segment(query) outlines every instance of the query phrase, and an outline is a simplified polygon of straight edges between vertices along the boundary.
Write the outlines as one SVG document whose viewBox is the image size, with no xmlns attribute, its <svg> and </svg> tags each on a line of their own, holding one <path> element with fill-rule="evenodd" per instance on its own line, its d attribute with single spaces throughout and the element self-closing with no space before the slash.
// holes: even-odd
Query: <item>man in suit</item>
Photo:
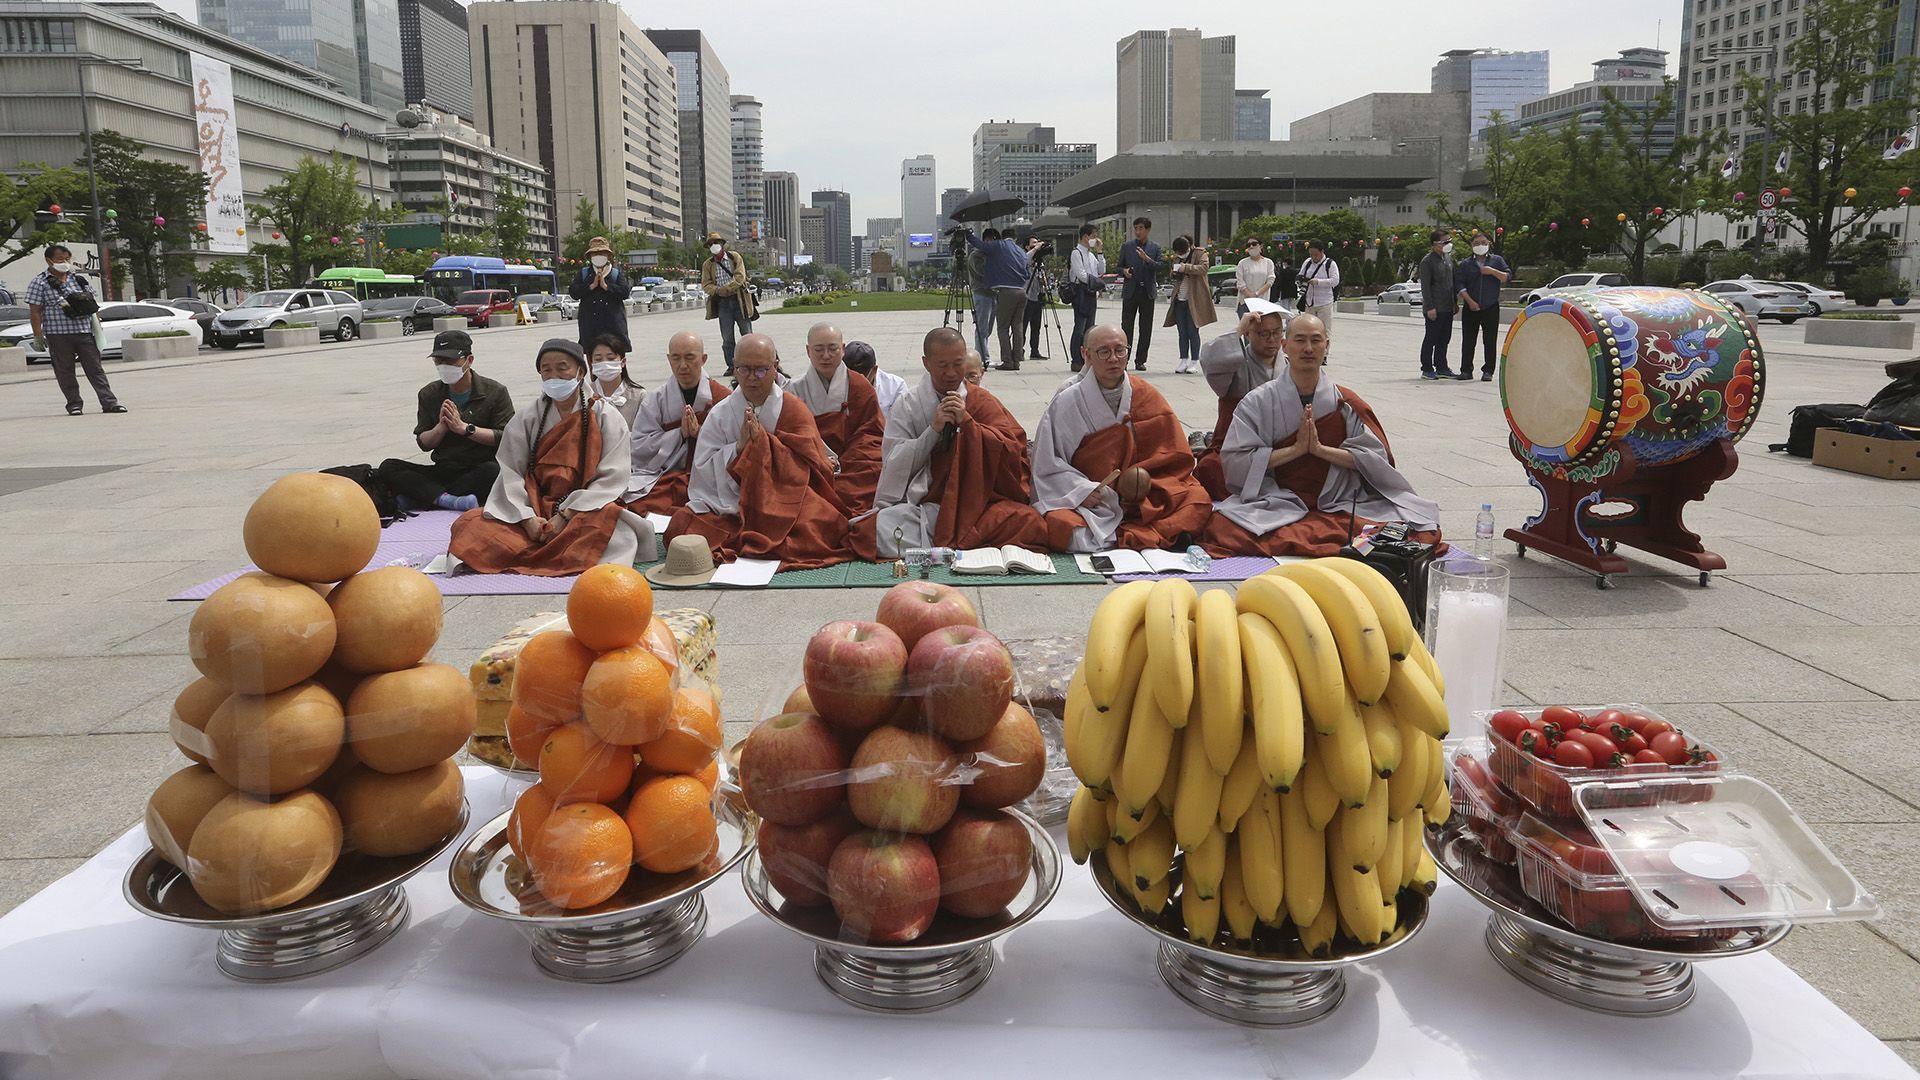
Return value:
<svg viewBox="0 0 1920 1080">
<path fill-rule="evenodd" d="M 1143 216 L 1133 220 L 1134 238 L 1122 245 L 1119 261 L 1122 278 L 1122 327 L 1133 355 L 1135 370 L 1145 370 L 1151 335 L 1158 277 L 1163 261 L 1162 248 L 1150 240 L 1151 220 Z"/>
</svg>

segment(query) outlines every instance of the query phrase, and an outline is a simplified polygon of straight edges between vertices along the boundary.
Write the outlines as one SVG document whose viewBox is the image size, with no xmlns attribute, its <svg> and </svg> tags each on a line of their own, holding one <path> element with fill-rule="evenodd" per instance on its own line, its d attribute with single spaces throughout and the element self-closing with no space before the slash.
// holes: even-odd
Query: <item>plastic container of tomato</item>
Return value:
<svg viewBox="0 0 1920 1080">
<path fill-rule="evenodd" d="M 1644 805 L 1645 795 L 1636 784 L 1619 785 L 1613 782 L 1670 778 L 1695 778 L 1715 775 L 1725 766 L 1725 758 L 1710 742 L 1685 732 L 1689 746 L 1702 752 L 1706 758 L 1697 764 L 1673 765 L 1662 763 L 1633 764 L 1614 768 L 1564 766 L 1535 756 L 1488 727 L 1487 736 L 1489 747 L 1488 765 L 1495 778 L 1534 811 L 1547 818 L 1577 818 L 1573 790 L 1576 785 L 1605 782 L 1609 784 L 1606 797 L 1624 800 L 1620 805 Z M 1637 713 L 1665 722 L 1663 717 L 1645 705 L 1629 704 L 1575 707 L 1587 716 L 1608 709 Z M 1543 714 L 1544 706 L 1514 709 L 1532 721 Z M 1709 798 L 1704 789 L 1684 789 L 1684 793 Z"/>
<path fill-rule="evenodd" d="M 1668 931 L 1654 922 L 1638 901 L 1633 886 L 1589 828 L 1575 820 L 1551 821 L 1526 811 L 1512 829 L 1511 838 L 1517 854 L 1517 872 L 1523 892 L 1578 933 L 1603 940 L 1620 942 L 1698 939 L 1703 936 L 1731 936 L 1735 931 Z"/>
<path fill-rule="evenodd" d="M 1510 833 L 1524 808 L 1514 796 L 1502 789 L 1487 770 L 1484 759 L 1470 747 L 1462 747 L 1454 752 L 1451 762 L 1451 785 L 1453 812 L 1463 817 L 1470 835 L 1488 858 L 1506 865 L 1514 865 L 1516 852 Z"/>
</svg>

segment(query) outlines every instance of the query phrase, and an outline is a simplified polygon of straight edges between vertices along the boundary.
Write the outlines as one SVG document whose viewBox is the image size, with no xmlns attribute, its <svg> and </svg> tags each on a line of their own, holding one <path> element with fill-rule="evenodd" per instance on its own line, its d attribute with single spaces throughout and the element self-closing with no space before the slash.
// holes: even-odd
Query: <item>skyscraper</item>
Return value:
<svg viewBox="0 0 1920 1080">
<path fill-rule="evenodd" d="M 1268 141 L 1272 140 L 1271 127 L 1271 101 L 1266 95 L 1270 92 L 1265 89 L 1235 89 L 1235 127 L 1233 138 L 1237 141 Z"/>
<path fill-rule="evenodd" d="M 930 154 L 902 160 L 900 178 L 901 200 L 901 216 L 898 227 L 902 235 L 902 248 L 894 253 L 904 263 L 922 263 L 933 249 L 932 236 L 938 229 L 936 202 L 937 186 L 935 160 Z M 927 238 L 917 245 L 913 241 L 916 236 Z"/>
<path fill-rule="evenodd" d="M 398 0 L 198 0 L 199 21 L 203 27 L 301 64 L 336 85 L 347 96 L 371 105 L 389 118 L 406 104 Z"/>
<path fill-rule="evenodd" d="M 763 174 L 763 183 L 765 215 L 761 238 L 771 252 L 789 257 L 798 251 L 800 239 L 799 220 L 801 208 L 798 178 L 792 171 L 765 170 Z"/>
<path fill-rule="evenodd" d="M 1463 49 L 1446 51 L 1432 68 L 1432 92 L 1467 92 L 1470 96 L 1470 136 L 1477 138 L 1488 125 L 1491 114 L 1498 111 L 1505 120 L 1517 119 L 1523 104 L 1549 93 L 1548 55 L 1546 51 L 1515 52 L 1487 49 Z"/>
<path fill-rule="evenodd" d="M 743 240 L 759 240 L 765 233 L 766 204 L 763 171 L 764 151 L 761 102 L 748 95 L 731 95 L 729 99 L 732 173 L 738 237 Z"/>
<path fill-rule="evenodd" d="M 473 84 L 467 11 L 457 0 L 400 0 L 399 19 L 404 96 L 407 104 L 423 104 L 470 120 L 473 116 Z"/>
<path fill-rule="evenodd" d="M 1035 220 L 1050 201 L 1054 187 L 1097 163 L 1096 143 L 1057 144 L 1053 127 L 1036 124 L 992 122 L 978 126 L 974 135 L 976 185 L 1019 197 L 1026 205 L 1016 214 L 994 219 L 994 226 L 1004 226 L 1019 217 Z"/>
<path fill-rule="evenodd" d="M 1116 44 L 1118 133 L 1116 150 L 1123 153 L 1142 142 L 1231 140 L 1235 126 L 1235 37 L 1205 38 L 1199 29 L 1140 30 L 1122 39 Z"/>
<path fill-rule="evenodd" d="M 471 53 L 475 77 L 477 124 L 504 153 L 536 161 L 549 170 L 562 232 L 568 232 L 576 199 L 593 200 L 607 225 L 655 236 L 676 237 L 681 229 L 679 144 L 674 68 L 616 3 L 605 0 L 483 0 L 469 7 Z"/>
<path fill-rule="evenodd" d="M 811 207 L 822 211 L 823 249 L 816 252 L 816 261 L 836 265 L 851 272 L 857 267 L 852 252 L 851 210 L 850 197 L 847 192 L 827 189 L 811 192 Z"/>
<path fill-rule="evenodd" d="M 972 180 L 975 190 L 987 186 L 986 163 L 989 150 L 996 145 L 1042 141 L 1050 143 L 1055 139 L 1053 129 L 1038 124 L 1018 121 L 989 121 L 976 127 L 972 140 Z"/>
<path fill-rule="evenodd" d="M 730 238 L 738 235 L 732 161 L 731 112 L 728 74 L 702 32 L 695 30 L 647 30 L 647 37 L 661 50 L 676 70 L 683 237 L 691 241 L 701 241 L 710 230 Z"/>
<path fill-rule="evenodd" d="M 938 220 L 939 227 L 943 229 L 950 225 L 950 216 L 955 207 L 970 194 L 969 189 L 960 187 L 942 189 L 940 200 L 940 208 Z"/>
<path fill-rule="evenodd" d="M 799 222 L 801 245 L 813 263 L 823 265 L 829 262 L 826 253 L 830 246 L 827 234 L 827 210 L 815 207 L 802 207 L 799 213 Z"/>
</svg>

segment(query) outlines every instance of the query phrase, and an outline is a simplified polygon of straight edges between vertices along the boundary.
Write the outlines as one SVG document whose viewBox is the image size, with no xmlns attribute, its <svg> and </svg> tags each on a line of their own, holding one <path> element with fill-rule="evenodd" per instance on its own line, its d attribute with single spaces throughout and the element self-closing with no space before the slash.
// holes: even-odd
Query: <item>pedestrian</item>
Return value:
<svg viewBox="0 0 1920 1080">
<path fill-rule="evenodd" d="M 706 237 L 710 257 L 702 261 L 701 288 L 706 295 L 705 319 L 719 319 L 725 366 L 723 376 L 732 377 L 737 336 L 752 334 L 752 323 L 759 315 L 743 257 L 728 249 L 724 239 L 719 232 L 709 232 Z"/>
<path fill-rule="evenodd" d="M 1297 303 L 1298 287 L 1298 276 L 1293 264 L 1290 252 L 1282 252 L 1276 266 L 1274 279 L 1269 297 L 1270 302 L 1291 306 Z"/>
<path fill-rule="evenodd" d="M 1251 238 L 1247 244 L 1247 255 L 1237 264 L 1235 277 L 1237 293 L 1236 315 L 1244 315 L 1248 312 L 1247 299 L 1255 297 L 1266 298 L 1276 284 L 1275 278 L 1276 272 L 1273 261 L 1263 256 L 1263 246 L 1259 238 Z"/>
<path fill-rule="evenodd" d="M 1101 242 L 1093 225 L 1087 224 L 1080 227 L 1078 243 L 1069 256 L 1069 280 L 1072 299 L 1074 324 L 1069 349 L 1070 369 L 1076 373 L 1083 365 L 1081 350 L 1086 335 L 1093 325 L 1097 310 L 1098 294 L 1105 289 L 1106 261 L 1100 252 Z"/>
<path fill-rule="evenodd" d="M 1028 341 L 1028 360 L 1044 360 L 1048 358 L 1041 351 L 1042 324 L 1047 302 L 1047 274 L 1044 262 L 1047 243 L 1035 237 L 1030 239 L 1027 248 L 1030 266 L 1025 292 L 1024 319 Z"/>
<path fill-rule="evenodd" d="M 579 341 L 583 354 L 595 339 L 604 334 L 614 334 L 623 344 L 623 350 L 630 351 L 625 304 L 631 292 L 631 286 L 624 274 L 614 263 L 614 253 L 606 237 L 593 237 L 589 242 L 587 253 L 588 265 L 582 267 L 569 287 L 569 295 L 579 303 L 576 315 Z"/>
<path fill-rule="evenodd" d="M 84 408 L 74 371 L 76 360 L 81 364 L 104 413 L 126 413 L 126 407 L 118 402 L 106 376 L 93 321 L 100 304 L 86 278 L 77 272 L 69 247 L 55 243 L 45 249 L 46 270 L 34 277 L 27 287 L 26 296 L 36 351 L 43 349 L 50 355 L 57 383 L 65 398 L 67 415 L 79 416 Z"/>
<path fill-rule="evenodd" d="M 986 286 L 990 289 L 994 307 L 993 318 L 1000 348 L 1001 361 L 994 370 L 1017 371 L 1020 364 L 1028 279 L 1032 261 L 1017 239 L 1012 234 L 998 234 L 985 239 L 976 238 L 970 230 L 965 235 L 968 245 L 982 256 L 982 269 Z M 987 354 L 983 347 L 981 351 L 984 363 Z"/>
<path fill-rule="evenodd" d="M 1171 272 L 1173 282 L 1169 310 L 1163 324 L 1176 327 L 1180 360 L 1174 373 L 1183 374 L 1198 371 L 1201 347 L 1199 327 L 1213 323 L 1217 318 L 1207 285 L 1208 257 L 1206 249 L 1183 235 L 1173 241 L 1172 248 L 1175 259 Z"/>
<path fill-rule="evenodd" d="M 1299 271 L 1302 311 L 1316 316 L 1325 328 L 1327 339 L 1331 341 L 1335 300 L 1340 281 L 1340 270 L 1338 264 L 1326 255 L 1325 242 L 1316 240 L 1308 244 L 1308 258 Z"/>
<path fill-rule="evenodd" d="M 1492 381 L 1497 361 L 1495 339 L 1499 325 L 1500 289 L 1510 279 L 1510 268 L 1502 257 L 1491 253 L 1490 241 L 1484 232 L 1475 229 L 1470 241 L 1472 257 L 1460 263 L 1454 270 L 1454 284 L 1462 304 L 1461 323 L 1463 342 L 1459 380 L 1472 379 L 1476 333 L 1484 347 L 1481 381 Z"/>
<path fill-rule="evenodd" d="M 1149 218 L 1143 216 L 1133 219 L 1134 238 L 1123 244 L 1119 257 L 1122 277 L 1122 327 L 1134 360 L 1134 370 L 1145 370 L 1150 341 L 1159 272 L 1164 263 L 1162 249 L 1150 239 L 1152 224 Z"/>
<path fill-rule="evenodd" d="M 995 304 L 991 288 L 987 283 L 985 254 L 979 251 L 971 251 L 967 257 L 967 268 L 972 298 L 975 332 L 975 349 L 985 366 L 991 364 L 990 340 L 993 329 Z M 998 229 L 989 227 L 981 234 L 984 241 L 997 241 L 999 237 Z"/>
<path fill-rule="evenodd" d="M 1419 264 L 1417 275 L 1421 288 L 1425 331 L 1420 350 L 1421 378 L 1429 380 L 1453 376 L 1447 364 L 1447 352 L 1451 340 L 1455 299 L 1455 270 L 1451 252 L 1451 238 L 1448 230 L 1436 229 L 1431 234 L 1430 250 Z"/>
</svg>

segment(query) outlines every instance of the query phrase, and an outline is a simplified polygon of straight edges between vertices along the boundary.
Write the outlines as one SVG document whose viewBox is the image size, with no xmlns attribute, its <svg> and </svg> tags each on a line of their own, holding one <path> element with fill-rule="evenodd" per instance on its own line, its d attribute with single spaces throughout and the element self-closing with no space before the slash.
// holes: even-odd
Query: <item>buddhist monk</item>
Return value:
<svg viewBox="0 0 1920 1080">
<path fill-rule="evenodd" d="M 1275 378 L 1241 399 L 1220 453 L 1231 495 L 1217 504 L 1204 546 L 1216 555 L 1256 554 L 1315 556 L 1334 555 L 1347 541 L 1351 530 L 1379 521 L 1406 521 L 1421 540 L 1438 541 L 1438 505 L 1417 495 L 1394 465 L 1384 431 L 1370 407 L 1348 388 L 1337 386 L 1322 368 L 1329 338 L 1319 317 L 1303 313 L 1291 318 L 1283 347 L 1288 362 Z"/>
<path fill-rule="evenodd" d="M 843 361 L 845 342 L 840 330 L 827 322 L 816 323 L 806 335 L 810 369 L 784 387 L 808 406 L 836 471 L 836 487 L 849 511 L 857 514 L 871 507 L 881 465 L 881 450 L 885 424 L 874 388 L 866 379 L 852 373 Z"/>
<path fill-rule="evenodd" d="M 733 391 L 703 373 L 707 358 L 702 338 L 685 330 L 671 337 L 667 346 L 667 361 L 674 377 L 672 382 L 647 394 L 636 417 L 631 440 L 631 479 L 626 496 L 628 508 L 638 513 L 671 514 L 686 503 L 692 453 L 702 425 L 713 406 L 727 398 Z"/>
<path fill-rule="evenodd" d="M 1010 413 L 987 389 L 968 385 L 964 379 L 966 341 L 957 330 L 943 326 L 928 333 L 923 342 L 923 376 L 918 385 L 898 399 L 888 416 L 875 512 L 857 522 L 856 545 L 863 555 L 876 550 L 881 558 L 896 559 L 905 548 L 932 546 L 964 548 L 1010 545 L 1043 551 L 1046 544 L 1046 526 L 1032 502 L 1026 433 Z"/>
<path fill-rule="evenodd" d="M 847 342 L 843 355 L 843 362 L 855 372 L 867 378 L 874 387 L 882 415 L 888 414 L 895 400 L 909 388 L 906 381 L 878 366 L 876 353 L 870 344 L 861 341 Z"/>
<path fill-rule="evenodd" d="M 1285 331 L 1286 309 L 1265 299 L 1251 298 L 1246 301 L 1247 311 L 1235 331 L 1215 339 L 1202 350 L 1199 362 L 1203 374 L 1219 399 L 1216 422 L 1205 449 L 1196 460 L 1195 474 L 1216 502 L 1229 495 L 1219 453 L 1239 402 L 1247 393 L 1273 379 Z"/>
<path fill-rule="evenodd" d="M 667 532 L 672 536 L 689 533 L 704 536 L 720 562 L 742 557 L 780 560 L 783 569 L 809 569 L 851 560 L 847 546 L 848 514 L 834 487 L 834 473 L 813 418 L 803 402 L 776 386 L 777 355 L 773 341 L 762 333 L 742 337 L 736 346 L 734 371 L 740 390 L 714 406 L 701 426 L 693 454 L 686 505 L 675 512 Z"/>
<path fill-rule="evenodd" d="M 627 426 L 616 407 L 590 392 L 587 357 L 577 343 L 556 337 L 542 344 L 535 359 L 543 390 L 540 400 L 517 411 L 502 432 L 497 455 L 499 474 L 484 506 L 465 512 L 452 526 L 449 552 L 472 570 L 489 573 L 515 572 L 539 576 L 571 576 L 602 562 L 632 565 L 637 558 L 655 558 L 653 531 L 643 518 L 623 510 L 617 501 L 629 487 L 630 453 Z"/>
<path fill-rule="evenodd" d="M 1193 475 L 1194 457 L 1181 422 L 1161 394 L 1145 379 L 1127 374 L 1127 340 L 1121 328 L 1098 325 L 1086 334 L 1082 347 L 1083 373 L 1059 388 L 1038 425 L 1032 455 L 1034 506 L 1045 515 L 1052 550 L 1064 552 L 1095 552 L 1117 547 L 1136 549 L 1183 548 L 1201 536 L 1212 513 L 1211 499 Z M 1119 481 L 1131 469 L 1143 470 L 1149 483 L 1142 498 Z"/>
</svg>

